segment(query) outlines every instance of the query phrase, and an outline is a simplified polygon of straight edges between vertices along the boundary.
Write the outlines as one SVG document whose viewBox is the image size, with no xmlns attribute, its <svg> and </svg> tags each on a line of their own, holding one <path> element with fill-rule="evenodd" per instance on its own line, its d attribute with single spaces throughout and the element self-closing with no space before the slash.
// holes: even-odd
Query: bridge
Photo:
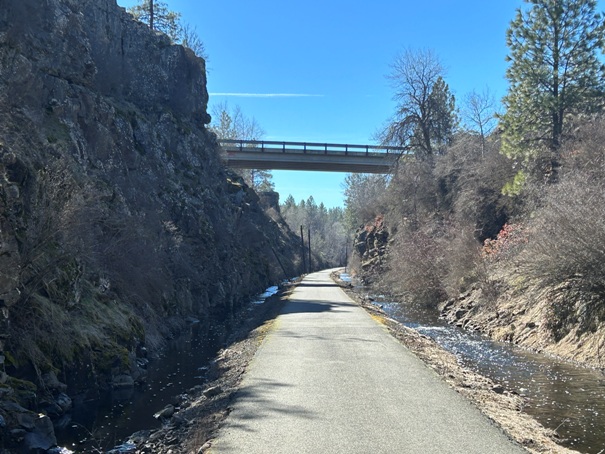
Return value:
<svg viewBox="0 0 605 454">
<path fill-rule="evenodd" d="M 227 165 L 233 168 L 260 169 L 265 170 L 295 170 L 383 174 L 390 173 L 393 166 L 402 154 L 408 152 L 408 148 L 400 147 L 388 147 L 372 145 L 362 145 L 292 142 L 241 140 L 218 140 L 225 152 Z"/>
</svg>

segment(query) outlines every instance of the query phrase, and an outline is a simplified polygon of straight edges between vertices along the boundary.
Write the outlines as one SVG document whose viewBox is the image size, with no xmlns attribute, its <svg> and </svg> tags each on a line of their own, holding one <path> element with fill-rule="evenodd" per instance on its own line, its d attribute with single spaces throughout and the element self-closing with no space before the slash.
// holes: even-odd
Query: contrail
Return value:
<svg viewBox="0 0 605 454">
<path fill-rule="evenodd" d="M 241 97 L 245 97 L 268 98 L 281 98 L 304 97 L 323 97 L 323 95 L 313 94 L 286 93 L 209 93 L 210 96 L 218 96 Z"/>
</svg>

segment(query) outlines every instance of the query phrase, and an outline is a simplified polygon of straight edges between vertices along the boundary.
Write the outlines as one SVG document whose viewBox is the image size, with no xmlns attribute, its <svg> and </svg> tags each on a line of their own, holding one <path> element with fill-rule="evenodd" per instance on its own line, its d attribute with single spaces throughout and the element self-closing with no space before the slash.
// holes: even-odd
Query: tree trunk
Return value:
<svg viewBox="0 0 605 454">
<path fill-rule="evenodd" d="M 552 115 L 552 136 L 551 149 L 553 152 L 557 152 L 560 145 L 560 141 L 562 120 L 559 115 L 560 110 L 560 97 L 561 95 L 559 91 L 559 60 L 560 56 L 559 43 L 559 28 L 556 22 L 554 26 L 553 49 L 553 65 L 552 69 L 553 73 L 553 97 L 555 102 L 555 106 Z"/>
<path fill-rule="evenodd" d="M 149 0 L 149 25 L 152 30 L 154 30 L 154 0 Z"/>
</svg>

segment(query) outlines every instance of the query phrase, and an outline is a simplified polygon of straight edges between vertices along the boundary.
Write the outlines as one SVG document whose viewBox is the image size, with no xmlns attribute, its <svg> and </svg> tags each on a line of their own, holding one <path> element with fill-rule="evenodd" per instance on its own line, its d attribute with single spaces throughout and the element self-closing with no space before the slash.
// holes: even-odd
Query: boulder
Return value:
<svg viewBox="0 0 605 454">
<path fill-rule="evenodd" d="M 122 374 L 124 375 L 119 375 L 113 378 L 112 383 L 113 390 L 114 389 L 118 389 L 133 388 L 135 384 L 135 382 L 132 376 L 130 375 Z"/>
<path fill-rule="evenodd" d="M 71 410 L 72 406 L 72 399 L 64 393 L 60 393 L 55 399 L 56 402 L 64 412 Z"/>
<path fill-rule="evenodd" d="M 47 373 L 42 376 L 42 383 L 45 388 L 51 391 L 56 391 L 65 392 L 67 388 L 67 385 L 59 381 L 55 373 L 56 372 L 52 372 Z"/>
<path fill-rule="evenodd" d="M 220 394 L 223 392 L 222 388 L 219 386 L 215 386 L 209 388 L 204 391 L 203 390 L 203 395 L 207 398 L 211 398 Z"/>
<path fill-rule="evenodd" d="M 175 410 L 175 408 L 173 405 L 169 404 L 161 410 L 153 415 L 154 418 L 159 420 L 171 418 L 174 414 Z"/>
<path fill-rule="evenodd" d="M 498 384 L 492 387 L 492 391 L 498 394 L 503 394 L 505 390 L 505 388 L 501 385 Z"/>
<path fill-rule="evenodd" d="M 53 424 L 49 417 L 42 415 L 38 415 L 34 422 L 34 427 L 32 430 L 25 434 L 24 441 L 25 447 L 27 451 L 25 452 L 36 452 L 36 450 L 48 450 L 57 444 L 56 436 L 55 436 Z"/>
</svg>

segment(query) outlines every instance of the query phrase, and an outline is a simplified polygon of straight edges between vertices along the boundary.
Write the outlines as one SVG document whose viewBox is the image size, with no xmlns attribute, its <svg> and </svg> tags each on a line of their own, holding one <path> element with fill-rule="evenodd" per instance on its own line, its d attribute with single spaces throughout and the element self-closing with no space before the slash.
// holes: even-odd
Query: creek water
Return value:
<svg viewBox="0 0 605 454">
<path fill-rule="evenodd" d="M 462 365 L 527 398 L 528 405 L 522 410 L 531 415 L 546 427 L 556 431 L 565 446 L 584 453 L 597 454 L 605 453 L 605 375 L 601 372 L 577 366 L 546 355 L 532 353 L 510 344 L 495 342 L 477 333 L 469 332 L 448 324 L 433 311 L 394 301 L 383 295 L 370 296 L 376 305 L 382 308 L 389 316 L 431 338 L 456 356 Z"/>
<path fill-rule="evenodd" d="M 215 324 L 206 326 L 196 321 L 192 321 L 188 328 L 177 338 L 171 341 L 158 357 L 152 359 L 147 366 L 147 377 L 144 386 L 113 391 L 99 399 L 87 400 L 74 399 L 74 407 L 71 414 L 71 422 L 65 429 L 56 431 L 59 445 L 65 447 L 63 453 L 75 453 L 104 452 L 121 444 L 134 432 L 159 428 L 161 423 L 152 416 L 167 405 L 175 403 L 175 397 L 198 385 L 203 385 L 206 381 L 206 374 L 218 352 L 224 345 L 229 330 L 226 324 Z M 250 312 L 254 311 L 257 305 L 263 304 L 267 298 L 277 293 L 279 287 L 273 286 L 252 300 L 244 309 Z"/>
</svg>

